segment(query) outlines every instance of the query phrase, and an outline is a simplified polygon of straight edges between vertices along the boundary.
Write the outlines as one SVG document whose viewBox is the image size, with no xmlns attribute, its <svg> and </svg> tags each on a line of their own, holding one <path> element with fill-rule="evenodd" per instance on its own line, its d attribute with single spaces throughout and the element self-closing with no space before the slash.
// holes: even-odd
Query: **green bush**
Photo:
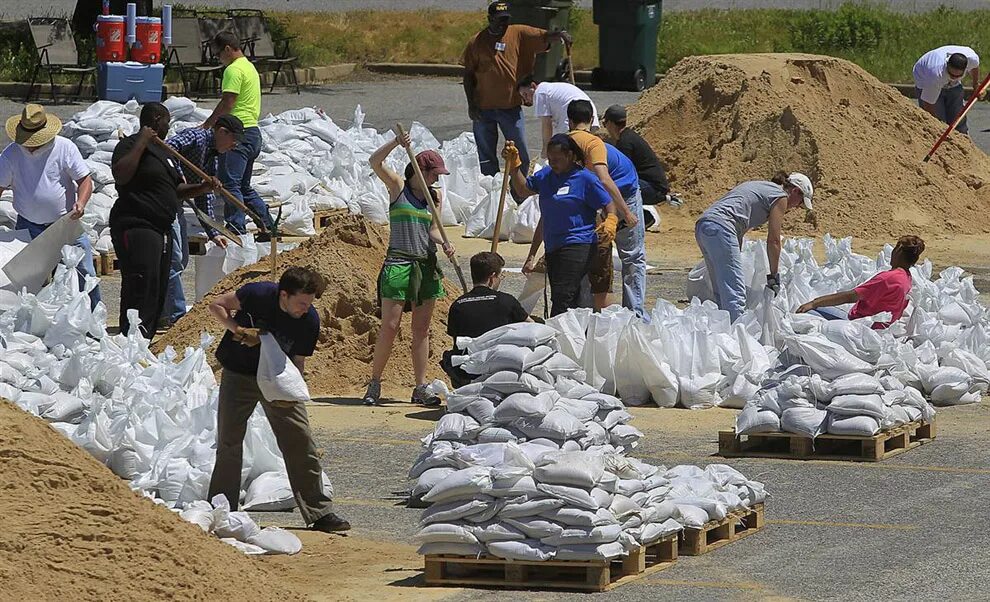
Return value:
<svg viewBox="0 0 990 602">
<path fill-rule="evenodd" d="M 896 19 L 886 10 L 869 5 L 846 3 L 834 11 L 807 11 L 797 18 L 791 29 L 791 38 L 794 48 L 802 52 L 821 53 L 840 51 L 865 50 L 877 48 L 883 40 L 897 37 Z"/>
</svg>

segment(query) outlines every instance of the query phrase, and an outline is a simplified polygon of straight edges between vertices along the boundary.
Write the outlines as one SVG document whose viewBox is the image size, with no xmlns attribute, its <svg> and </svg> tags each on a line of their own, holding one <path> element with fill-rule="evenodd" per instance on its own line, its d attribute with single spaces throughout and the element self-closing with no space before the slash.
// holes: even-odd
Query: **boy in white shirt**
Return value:
<svg viewBox="0 0 990 602">
<path fill-rule="evenodd" d="M 592 103 L 592 108 L 594 113 L 592 127 L 599 127 L 599 121 L 596 107 L 587 94 L 579 88 L 569 83 L 563 82 L 535 82 L 532 75 L 522 78 L 518 85 L 519 92 L 525 106 L 534 106 L 536 116 L 541 119 L 542 142 L 542 155 L 546 158 L 546 147 L 553 135 L 570 132 L 567 115 L 567 107 L 573 100 L 586 100 Z"/>
<path fill-rule="evenodd" d="M 16 229 L 28 231 L 32 240 L 68 212 L 71 220 L 81 218 L 94 189 L 89 169 L 77 147 L 69 140 L 58 135 L 62 127 L 60 119 L 55 115 L 47 114 L 42 106 L 28 103 L 20 114 L 6 120 L 6 133 L 12 141 L 0 154 L 0 194 L 6 189 L 13 190 L 13 207 L 17 214 Z M 96 276 L 92 248 L 88 237 L 83 233 L 75 243 L 84 250 L 85 256 L 77 268 L 80 274 L 80 287 L 84 285 L 85 275 Z M 93 307 L 101 300 L 98 285 L 90 294 Z"/>
<path fill-rule="evenodd" d="M 974 91 L 979 87 L 979 58 L 973 49 L 965 46 L 948 45 L 937 48 L 924 54 L 916 63 L 913 70 L 913 78 L 918 92 L 919 106 L 947 124 L 951 124 L 963 109 L 965 103 L 963 87 L 961 81 L 966 74 L 970 74 Z M 968 125 L 965 117 L 955 128 L 962 133 L 968 133 Z"/>
</svg>

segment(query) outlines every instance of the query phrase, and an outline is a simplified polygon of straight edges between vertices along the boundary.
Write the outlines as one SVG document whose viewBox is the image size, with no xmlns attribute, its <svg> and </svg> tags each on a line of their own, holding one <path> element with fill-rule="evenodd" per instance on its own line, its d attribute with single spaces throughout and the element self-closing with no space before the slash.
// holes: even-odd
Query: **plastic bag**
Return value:
<svg viewBox="0 0 990 602">
<path fill-rule="evenodd" d="M 307 384 L 299 370 L 280 347 L 274 336 L 269 333 L 263 333 L 261 337 L 261 346 L 257 377 L 258 386 L 266 400 L 305 403 L 311 399 Z"/>
</svg>

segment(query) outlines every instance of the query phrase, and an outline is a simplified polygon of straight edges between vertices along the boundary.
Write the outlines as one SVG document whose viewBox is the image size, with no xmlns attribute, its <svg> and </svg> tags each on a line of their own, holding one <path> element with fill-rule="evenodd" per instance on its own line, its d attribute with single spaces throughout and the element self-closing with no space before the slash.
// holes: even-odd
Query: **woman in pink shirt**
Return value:
<svg viewBox="0 0 990 602">
<path fill-rule="evenodd" d="M 827 319 L 856 319 L 886 312 L 892 313 L 892 321 L 883 323 L 878 322 L 874 324 L 874 329 L 884 329 L 901 317 L 908 303 L 907 296 L 911 289 L 911 282 L 910 268 L 915 265 L 925 248 L 925 242 L 917 236 L 909 235 L 899 238 L 891 256 L 891 269 L 877 274 L 867 281 L 854 289 L 823 296 L 802 305 L 797 309 L 797 313 L 811 312 Z M 834 306 L 855 303 L 846 315 Z"/>
</svg>

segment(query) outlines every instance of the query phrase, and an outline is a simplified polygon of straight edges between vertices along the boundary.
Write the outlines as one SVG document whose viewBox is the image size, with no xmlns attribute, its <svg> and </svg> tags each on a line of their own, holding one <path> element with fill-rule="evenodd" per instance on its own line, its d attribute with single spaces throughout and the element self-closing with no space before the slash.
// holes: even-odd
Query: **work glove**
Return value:
<svg viewBox="0 0 990 602">
<path fill-rule="evenodd" d="M 256 346 L 260 344 L 260 329 L 238 326 L 233 334 L 233 340 L 243 345 L 250 347 Z"/>
<path fill-rule="evenodd" d="M 598 226 L 596 229 L 599 245 L 610 245 L 615 239 L 618 223 L 618 217 L 614 214 L 609 214 Z"/>
<path fill-rule="evenodd" d="M 522 163 L 519 154 L 518 148 L 512 143 L 510 142 L 505 145 L 502 152 L 502 156 L 505 162 L 506 169 L 510 171 L 521 168 Z"/>
<path fill-rule="evenodd" d="M 780 282 L 778 274 L 768 274 L 766 288 L 771 291 L 772 291 L 775 296 L 780 293 Z"/>
</svg>

